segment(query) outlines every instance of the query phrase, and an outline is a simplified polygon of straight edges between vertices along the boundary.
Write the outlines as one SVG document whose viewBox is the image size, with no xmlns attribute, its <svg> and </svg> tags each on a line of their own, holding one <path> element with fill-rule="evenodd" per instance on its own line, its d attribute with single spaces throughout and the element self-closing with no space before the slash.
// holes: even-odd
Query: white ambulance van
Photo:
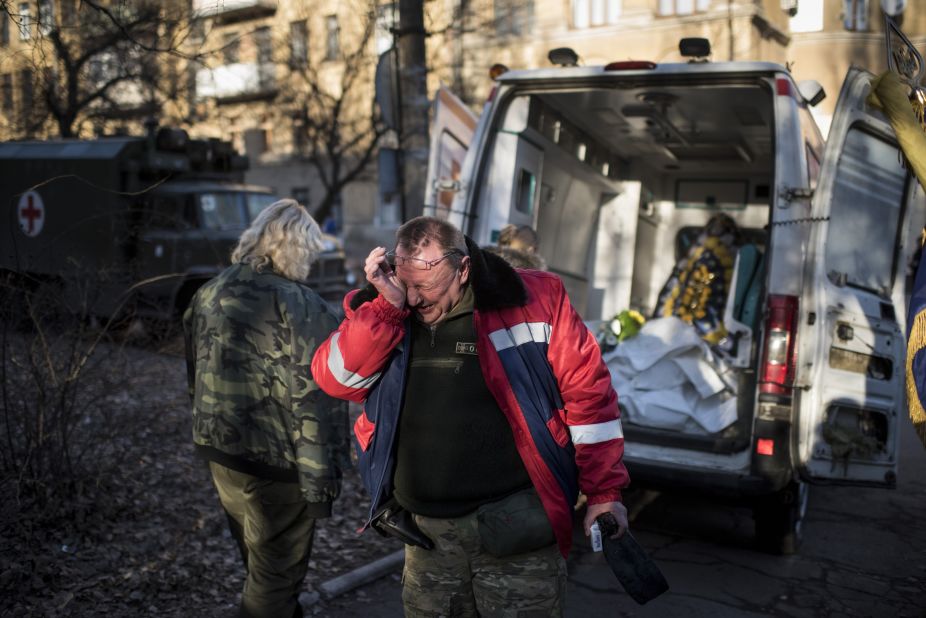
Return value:
<svg viewBox="0 0 926 618">
<path fill-rule="evenodd" d="M 652 318 L 659 293 L 698 231 L 716 212 L 730 215 L 758 256 L 746 271 L 738 259 L 724 318 L 734 345 L 720 355 L 709 345 L 703 353 L 721 375 L 732 422 L 716 432 L 690 426 L 654 426 L 638 403 L 633 415 L 622 405 L 625 457 L 634 487 L 687 490 L 745 500 L 753 508 L 758 546 L 768 551 L 791 554 L 798 546 L 811 482 L 893 487 L 896 481 L 898 426 L 905 421 L 903 308 L 906 282 L 926 206 L 921 192 L 901 164 L 897 142 L 885 117 L 865 105 L 871 74 L 852 68 L 846 78 L 825 144 L 809 109 L 824 96 L 817 82 L 797 84 L 784 65 L 755 62 L 699 62 L 664 64 L 633 61 L 596 66 L 509 71 L 502 74 L 473 131 L 460 138 L 438 110 L 432 134 L 431 186 L 424 213 L 450 220 L 481 245 L 492 244 L 505 224 L 529 224 L 537 230 L 541 256 L 566 285 L 575 306 L 593 330 L 626 308 Z"/>
</svg>

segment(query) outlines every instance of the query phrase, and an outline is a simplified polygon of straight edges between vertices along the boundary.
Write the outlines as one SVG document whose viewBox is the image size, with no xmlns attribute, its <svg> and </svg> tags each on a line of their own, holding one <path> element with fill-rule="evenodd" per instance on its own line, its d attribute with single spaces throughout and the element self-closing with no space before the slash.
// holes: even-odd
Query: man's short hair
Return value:
<svg viewBox="0 0 926 618">
<path fill-rule="evenodd" d="M 451 223 L 434 217 L 421 216 L 410 220 L 401 226 L 396 232 L 397 246 L 410 255 L 413 255 L 433 243 L 437 245 L 445 252 L 456 250 L 460 253 L 448 257 L 454 268 L 460 267 L 463 256 L 468 255 L 468 251 L 463 233 Z"/>
<path fill-rule="evenodd" d="M 316 222 L 304 207 L 292 199 L 281 199 L 265 208 L 242 234 L 231 256 L 231 262 L 249 264 L 257 271 L 270 269 L 282 276 L 295 281 L 306 281 L 312 266 L 323 249 L 321 230 Z"/>
</svg>

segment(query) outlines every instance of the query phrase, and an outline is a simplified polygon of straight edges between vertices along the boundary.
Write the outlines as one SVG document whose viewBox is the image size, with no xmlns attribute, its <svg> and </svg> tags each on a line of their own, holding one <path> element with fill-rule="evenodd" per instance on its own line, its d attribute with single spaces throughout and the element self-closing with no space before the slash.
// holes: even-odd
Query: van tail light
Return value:
<svg viewBox="0 0 926 618">
<path fill-rule="evenodd" d="M 604 67 L 604 71 L 619 71 L 642 70 L 652 70 L 658 67 L 656 63 L 649 61 L 631 60 L 629 61 L 623 61 L 611 62 Z"/>
<path fill-rule="evenodd" d="M 798 298 L 794 296 L 780 295 L 770 295 L 768 311 L 765 328 L 765 338 L 759 385 L 760 393 L 790 396 L 794 375 L 796 347 L 795 346 L 798 306 Z"/>
<path fill-rule="evenodd" d="M 778 77 L 776 80 L 776 94 L 779 96 L 784 96 L 792 98 L 799 102 L 801 99 L 797 95 L 797 90 L 790 79 L 785 77 Z"/>
</svg>

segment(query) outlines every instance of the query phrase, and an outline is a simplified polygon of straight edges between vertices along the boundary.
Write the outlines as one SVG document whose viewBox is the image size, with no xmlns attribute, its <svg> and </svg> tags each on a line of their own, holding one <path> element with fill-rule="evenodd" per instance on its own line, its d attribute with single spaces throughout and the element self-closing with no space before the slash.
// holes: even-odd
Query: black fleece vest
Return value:
<svg viewBox="0 0 926 618">
<path fill-rule="evenodd" d="M 480 368 L 473 325 L 472 296 L 468 294 L 456 309 L 433 329 L 412 318 L 412 349 L 403 409 L 400 416 L 397 443 L 394 496 L 402 506 L 414 513 L 430 517 L 447 518 L 463 516 L 485 503 L 492 502 L 530 485 L 530 480 L 515 446 L 511 427 L 486 385 Z"/>
</svg>

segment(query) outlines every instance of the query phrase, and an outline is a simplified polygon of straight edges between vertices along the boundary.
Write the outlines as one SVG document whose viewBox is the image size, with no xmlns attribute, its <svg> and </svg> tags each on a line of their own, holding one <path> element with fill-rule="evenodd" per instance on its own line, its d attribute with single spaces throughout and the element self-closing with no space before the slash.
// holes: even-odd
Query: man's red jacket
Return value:
<svg viewBox="0 0 926 618">
<path fill-rule="evenodd" d="M 473 318 L 480 364 L 487 386 L 509 421 L 517 448 L 552 525 L 560 550 L 565 557 L 570 550 L 574 507 L 580 489 L 591 504 L 618 501 L 630 478 L 622 461 L 623 437 L 617 398 L 596 341 L 570 303 L 560 278 L 545 272 L 513 269 L 503 260 L 469 243 L 475 308 Z M 370 287 L 349 293 L 344 302 L 345 318 L 338 329 L 318 348 L 311 364 L 314 380 L 329 395 L 365 404 L 354 426 L 361 476 L 372 498 L 370 518 L 391 495 L 395 456 L 395 436 L 404 396 L 404 383 L 410 348 L 409 309 L 397 309 Z M 451 439 L 455 436 L 434 436 L 434 440 Z"/>
</svg>

